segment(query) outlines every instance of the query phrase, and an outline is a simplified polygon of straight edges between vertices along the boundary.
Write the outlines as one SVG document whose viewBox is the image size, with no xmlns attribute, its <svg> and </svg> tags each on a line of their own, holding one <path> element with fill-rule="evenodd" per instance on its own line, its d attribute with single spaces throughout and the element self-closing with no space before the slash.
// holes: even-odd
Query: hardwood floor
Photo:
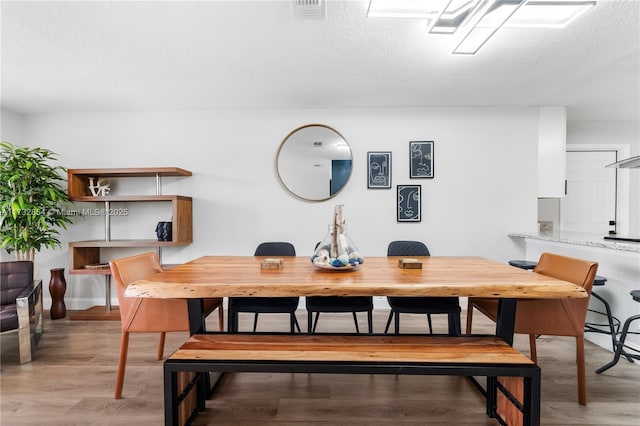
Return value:
<svg viewBox="0 0 640 426">
<path fill-rule="evenodd" d="M 113 321 L 71 321 L 63 319 L 45 322 L 45 332 L 31 364 L 19 365 L 17 353 L 17 334 L 2 335 L 0 425 L 163 425 L 162 363 L 155 360 L 157 334 L 135 334 L 131 336 L 123 399 L 114 401 L 113 396 L 120 337 L 120 323 Z M 467 379 L 458 377 L 421 376 L 284 374 L 226 374 L 217 392 L 194 424 L 238 425 L 247 424 L 276 425 L 459 425 L 494 425 L 498 423 L 485 417 L 483 399 Z M 575 347 L 573 338 L 542 336 L 538 341 L 539 363 L 542 369 L 542 425 L 640 425 L 640 365 L 623 361 L 602 375 L 595 374 L 594 370 L 611 359 L 612 353 L 586 342 L 588 406 L 577 404 L 577 386 L 575 368 Z M 317 331 L 354 332 L 353 320 L 349 314 L 322 314 Z M 288 331 L 287 316 L 270 314 L 260 316 L 259 331 Z M 402 332 L 423 332 L 426 328 L 425 316 L 402 315 Z M 165 355 L 177 348 L 187 336 L 184 332 L 167 335 Z M 492 332 L 492 324 L 477 313 L 474 317 L 474 332 Z M 388 312 L 374 310 L 374 332 L 383 332 Z M 528 354 L 528 342 L 526 336 L 516 336 L 515 347 Z M 445 316 L 433 316 L 436 332 L 446 332 Z M 241 314 L 241 330 L 250 330 L 253 317 Z M 306 330 L 306 312 L 300 310 L 298 317 L 301 327 Z M 207 326 L 217 330 L 217 321 L 212 317 Z M 360 319 L 361 329 L 366 325 L 364 315 Z"/>
</svg>

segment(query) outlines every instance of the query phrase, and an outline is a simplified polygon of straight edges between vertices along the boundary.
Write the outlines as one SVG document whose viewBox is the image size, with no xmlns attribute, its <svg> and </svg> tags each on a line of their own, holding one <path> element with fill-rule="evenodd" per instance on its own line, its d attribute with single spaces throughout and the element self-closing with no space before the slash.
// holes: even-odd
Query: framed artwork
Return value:
<svg viewBox="0 0 640 426">
<path fill-rule="evenodd" d="M 368 181 L 368 188 L 374 188 L 391 189 L 391 152 L 367 152 L 367 159 Z"/>
<path fill-rule="evenodd" d="M 410 141 L 410 178 L 434 178 L 434 141 L 428 141 L 420 142 L 418 141 Z"/>
<path fill-rule="evenodd" d="M 421 185 L 397 185 L 397 222 L 421 222 Z"/>
</svg>

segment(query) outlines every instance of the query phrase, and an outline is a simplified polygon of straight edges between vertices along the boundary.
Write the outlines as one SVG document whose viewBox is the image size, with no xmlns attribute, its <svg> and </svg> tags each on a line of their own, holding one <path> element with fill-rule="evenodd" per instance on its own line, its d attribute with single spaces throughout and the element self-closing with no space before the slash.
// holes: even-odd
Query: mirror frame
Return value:
<svg viewBox="0 0 640 426">
<path fill-rule="evenodd" d="M 297 198 L 305 201 L 318 202 L 326 201 L 338 195 L 348 183 L 353 173 L 353 152 L 349 144 L 342 134 L 333 128 L 327 125 L 314 123 L 301 126 L 291 131 L 281 142 L 276 154 L 276 172 L 281 185 L 291 194 Z M 351 170 L 349 171 L 349 175 L 343 186 L 336 192 L 325 198 L 321 198 L 317 199 L 313 198 L 307 198 L 296 193 L 286 184 L 282 177 L 279 164 L 280 156 L 282 150 L 288 140 L 299 131 L 310 127 L 320 127 L 335 133 L 338 136 L 346 143 L 349 148 L 352 164 Z"/>
</svg>

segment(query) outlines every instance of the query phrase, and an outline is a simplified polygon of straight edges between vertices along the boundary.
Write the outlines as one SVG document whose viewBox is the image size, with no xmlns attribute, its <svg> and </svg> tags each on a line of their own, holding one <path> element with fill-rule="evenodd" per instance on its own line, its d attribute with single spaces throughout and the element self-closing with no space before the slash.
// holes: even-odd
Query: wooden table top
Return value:
<svg viewBox="0 0 640 426">
<path fill-rule="evenodd" d="M 205 256 L 153 276 L 130 284 L 125 292 L 125 296 L 155 298 L 188 298 L 262 296 L 266 297 L 305 296 L 441 296 L 508 298 L 528 299 L 533 298 L 585 298 L 589 296 L 580 286 L 480 257 L 412 257 L 423 261 L 422 269 L 401 269 L 398 265 L 399 257 L 368 257 L 359 269 L 351 271 L 330 271 L 317 268 L 311 262 L 309 257 L 280 257 L 284 263 L 280 269 L 261 269 L 261 262 L 266 258 L 253 256 Z"/>
</svg>

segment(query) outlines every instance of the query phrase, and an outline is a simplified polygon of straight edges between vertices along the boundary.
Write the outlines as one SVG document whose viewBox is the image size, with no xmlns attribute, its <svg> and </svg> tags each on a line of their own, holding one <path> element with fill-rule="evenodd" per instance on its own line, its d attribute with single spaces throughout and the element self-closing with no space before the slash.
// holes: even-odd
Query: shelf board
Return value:
<svg viewBox="0 0 640 426">
<path fill-rule="evenodd" d="M 119 196 L 77 196 L 69 197 L 70 201 L 79 202 L 103 202 L 107 201 L 112 202 L 134 202 L 157 201 L 175 201 L 179 200 L 186 201 L 191 201 L 192 197 L 177 195 L 139 195 Z"/>
<path fill-rule="evenodd" d="M 102 240 L 90 240 L 69 242 L 69 246 L 78 248 L 79 247 L 157 247 L 178 246 L 190 244 L 192 241 L 168 241 L 146 240 L 126 240 L 123 239 L 119 240 L 112 240 L 108 241 Z"/>
<path fill-rule="evenodd" d="M 109 269 L 89 269 L 81 268 L 79 269 L 70 269 L 69 272 L 71 274 L 94 275 L 111 275 L 111 270 Z"/>
<path fill-rule="evenodd" d="M 155 177 L 156 175 L 163 176 L 191 176 L 193 172 L 176 167 L 154 167 L 152 168 L 101 168 L 79 169 L 68 169 L 68 174 L 71 175 L 99 177 Z"/>
<path fill-rule="evenodd" d="M 69 270 L 70 275 L 71 274 L 96 275 L 111 275 L 111 271 L 109 268 L 105 269 L 89 269 L 81 268 L 79 269 L 73 269 Z M 180 264 L 162 264 L 161 266 L 163 270 L 172 269 Z"/>
</svg>

